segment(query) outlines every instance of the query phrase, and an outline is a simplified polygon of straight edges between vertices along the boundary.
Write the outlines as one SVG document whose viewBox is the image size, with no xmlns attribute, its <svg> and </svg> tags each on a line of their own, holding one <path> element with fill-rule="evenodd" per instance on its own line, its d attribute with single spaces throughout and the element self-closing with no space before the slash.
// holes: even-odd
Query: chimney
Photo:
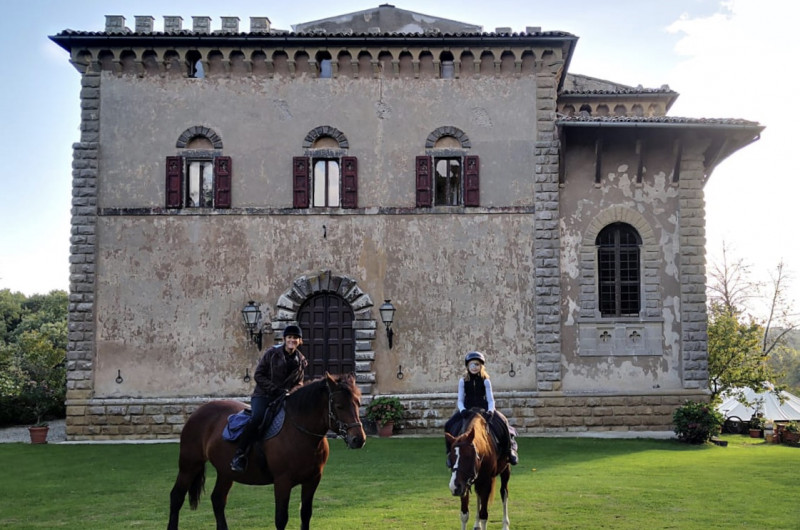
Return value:
<svg viewBox="0 0 800 530">
<path fill-rule="evenodd" d="M 224 33 L 239 33 L 239 17 L 222 16 L 224 17 L 221 17 L 222 25 L 221 31 Z"/>
<path fill-rule="evenodd" d="M 182 17 L 178 16 L 164 16 L 164 31 L 168 33 L 171 32 L 178 32 L 182 31 Z"/>
<path fill-rule="evenodd" d="M 512 32 L 512 28 L 510 27 L 498 27 L 494 30 L 496 34 L 511 34 Z"/>
<path fill-rule="evenodd" d="M 154 25 L 154 17 L 150 16 L 135 16 L 135 29 L 136 33 L 152 33 Z"/>
<path fill-rule="evenodd" d="M 211 31 L 211 17 L 205 16 L 193 16 L 193 32 L 198 33 L 205 34 L 209 34 Z"/>
<path fill-rule="evenodd" d="M 269 18 L 265 17 L 250 17 L 250 32 L 269 32 L 271 24 Z"/>
<path fill-rule="evenodd" d="M 540 26 L 536 27 L 527 26 L 526 29 L 526 33 L 529 34 L 537 34 L 541 32 L 541 28 Z"/>
<path fill-rule="evenodd" d="M 105 30 L 106 33 L 125 33 L 131 31 L 125 27 L 125 17 L 117 15 L 106 15 L 106 19 Z"/>
</svg>

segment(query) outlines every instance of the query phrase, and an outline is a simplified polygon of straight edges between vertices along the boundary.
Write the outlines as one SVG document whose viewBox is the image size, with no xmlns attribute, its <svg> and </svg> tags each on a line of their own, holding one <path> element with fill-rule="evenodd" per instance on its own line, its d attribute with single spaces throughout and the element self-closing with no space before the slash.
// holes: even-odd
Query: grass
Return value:
<svg viewBox="0 0 800 530">
<path fill-rule="evenodd" d="M 555 528 L 778 528 L 795 528 L 800 518 L 800 504 L 797 500 L 800 449 L 737 436 L 728 436 L 729 447 L 690 446 L 672 441 L 553 438 L 520 438 L 520 464 L 514 468 L 510 485 L 510 520 L 513 529 Z M 0 528 L 31 529 L 88 529 L 165 528 L 168 516 L 168 496 L 176 475 L 177 445 L 56 445 L 0 444 Z M 349 451 L 340 440 L 331 440 L 332 453 L 316 496 L 312 524 L 315 529 L 358 529 L 459 528 L 458 501 L 449 495 L 443 438 L 412 439 L 397 437 L 386 439 L 370 438 L 363 450 Z M 272 488 L 235 485 L 230 493 L 227 513 L 230 526 L 237 529 L 273 528 Z M 187 502 L 181 513 L 182 529 L 214 528 L 209 496 L 215 474 L 209 465 L 206 492 L 197 511 L 190 511 Z M 299 528 L 299 488 L 293 492 L 289 528 Z M 502 511 L 498 497 L 490 509 L 489 527 L 499 528 Z"/>
</svg>

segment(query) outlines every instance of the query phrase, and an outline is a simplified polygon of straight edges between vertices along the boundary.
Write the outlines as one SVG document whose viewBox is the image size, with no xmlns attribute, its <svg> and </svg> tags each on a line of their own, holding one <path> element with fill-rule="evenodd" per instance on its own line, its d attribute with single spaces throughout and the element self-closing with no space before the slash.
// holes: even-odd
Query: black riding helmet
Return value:
<svg viewBox="0 0 800 530">
<path fill-rule="evenodd" d="M 296 325 L 288 325 L 283 331 L 283 337 L 292 336 L 296 336 L 302 339 L 302 331 L 300 327 Z"/>
<path fill-rule="evenodd" d="M 481 364 L 485 365 L 485 356 L 480 352 L 476 351 L 472 351 L 467 353 L 464 361 L 467 366 L 471 360 L 478 360 Z"/>
</svg>

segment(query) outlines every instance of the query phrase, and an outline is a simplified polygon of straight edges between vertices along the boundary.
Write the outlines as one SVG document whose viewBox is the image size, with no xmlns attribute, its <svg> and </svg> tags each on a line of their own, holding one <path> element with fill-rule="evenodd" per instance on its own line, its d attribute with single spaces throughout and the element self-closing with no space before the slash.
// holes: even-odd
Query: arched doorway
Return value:
<svg viewBox="0 0 800 530">
<path fill-rule="evenodd" d="M 334 374 L 351 373 L 355 372 L 355 342 L 353 328 L 354 313 L 349 304 L 339 295 L 329 292 L 322 292 L 313 295 L 305 300 L 297 314 L 297 321 L 303 331 L 304 337 L 302 350 L 309 363 L 306 373 L 306 378 L 314 378 L 324 375 L 326 371 Z"/>
</svg>

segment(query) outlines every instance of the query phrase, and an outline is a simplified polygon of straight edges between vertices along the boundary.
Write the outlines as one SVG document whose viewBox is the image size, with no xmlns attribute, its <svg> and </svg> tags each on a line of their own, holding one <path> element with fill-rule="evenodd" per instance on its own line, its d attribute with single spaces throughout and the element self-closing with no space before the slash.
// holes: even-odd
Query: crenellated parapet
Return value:
<svg viewBox="0 0 800 530">
<path fill-rule="evenodd" d="M 384 79 L 455 79 L 471 77 L 519 77 L 540 74 L 561 75 L 577 39 L 573 35 L 562 32 L 542 32 L 540 28 L 528 27 L 525 33 L 506 33 L 507 28 L 498 28 L 502 33 L 470 33 L 446 34 L 430 31 L 423 33 L 349 33 L 329 34 L 319 31 L 295 33 L 272 29 L 267 17 L 250 17 L 250 33 L 240 33 L 238 17 L 222 17 L 222 29 L 212 30 L 210 17 L 193 17 L 193 30 L 184 30 L 181 17 L 164 17 L 164 31 L 153 32 L 154 17 L 136 16 L 136 32 L 126 28 L 123 16 L 108 17 L 105 32 L 83 32 L 68 30 L 50 38 L 70 53 L 71 63 L 82 73 L 110 72 L 117 75 L 152 76 L 171 76 L 193 78 L 233 77 L 237 76 Z"/>
</svg>

